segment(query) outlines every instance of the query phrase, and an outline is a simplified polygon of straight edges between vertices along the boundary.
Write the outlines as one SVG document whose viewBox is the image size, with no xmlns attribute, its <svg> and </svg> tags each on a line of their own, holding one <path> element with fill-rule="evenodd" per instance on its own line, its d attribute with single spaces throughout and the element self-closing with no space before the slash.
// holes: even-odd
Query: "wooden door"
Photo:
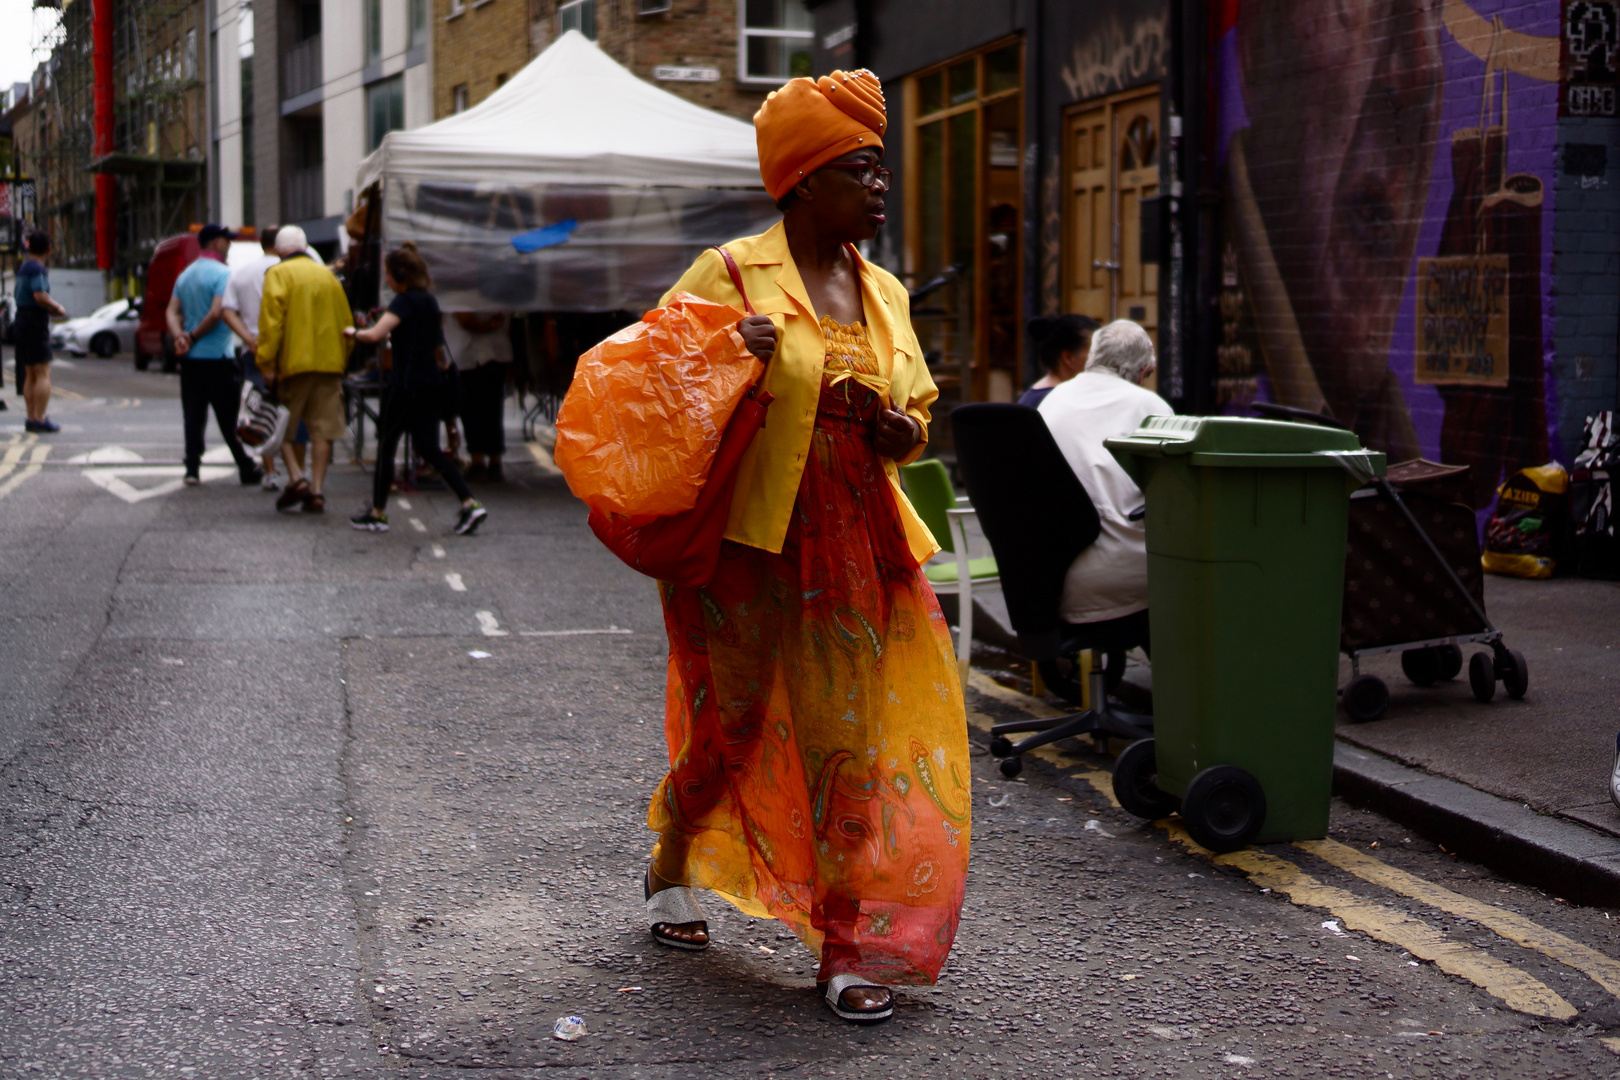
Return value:
<svg viewBox="0 0 1620 1080">
<path fill-rule="evenodd" d="M 1068 249 L 1065 257 L 1068 312 L 1088 315 L 1103 322 L 1126 317 L 1141 324 L 1157 341 L 1157 264 L 1144 261 L 1140 243 L 1141 203 L 1158 194 L 1160 96 L 1156 87 L 1123 92 L 1079 109 L 1069 115 L 1066 152 L 1069 182 Z"/>
<path fill-rule="evenodd" d="M 1112 161 L 1109 110 L 1106 106 L 1071 115 L 1069 126 L 1069 264 L 1066 312 L 1090 316 L 1104 322 L 1111 319 L 1114 258 L 1112 232 Z"/>
</svg>

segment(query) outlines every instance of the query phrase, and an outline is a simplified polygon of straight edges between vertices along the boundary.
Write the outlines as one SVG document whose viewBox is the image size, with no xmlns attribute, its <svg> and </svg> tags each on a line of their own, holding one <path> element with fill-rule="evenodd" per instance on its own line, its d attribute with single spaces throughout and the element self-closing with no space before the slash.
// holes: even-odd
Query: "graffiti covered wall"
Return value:
<svg viewBox="0 0 1620 1080">
<path fill-rule="evenodd" d="M 1560 115 L 1614 115 L 1614 0 L 1344 0 L 1331 4 L 1300 4 L 1287 0 L 1219 0 L 1212 29 L 1215 158 L 1224 194 L 1219 256 L 1218 399 L 1225 410 L 1242 411 L 1256 399 L 1332 414 L 1396 460 L 1418 456 L 1473 466 L 1478 506 L 1487 504 L 1502 473 L 1569 454 L 1567 429 L 1560 435 L 1559 383 L 1567 381 L 1554 350 L 1567 328 L 1556 326 L 1555 224 Z M 1579 54 L 1575 79 L 1561 87 L 1572 41 Z M 1604 309 L 1612 320 L 1617 277 L 1610 267 Z M 1613 327 L 1608 322 L 1608 362 L 1613 362 Z"/>
</svg>

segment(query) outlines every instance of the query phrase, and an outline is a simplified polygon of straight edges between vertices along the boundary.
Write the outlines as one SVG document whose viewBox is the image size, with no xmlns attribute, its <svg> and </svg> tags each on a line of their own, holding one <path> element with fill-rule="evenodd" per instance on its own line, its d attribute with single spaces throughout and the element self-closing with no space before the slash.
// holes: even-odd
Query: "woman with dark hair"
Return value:
<svg viewBox="0 0 1620 1080">
<path fill-rule="evenodd" d="M 717 573 L 706 587 L 660 585 L 669 644 L 666 726 L 671 769 L 654 794 L 647 823 L 659 836 L 645 875 L 649 926 L 655 941 L 684 950 L 708 947 L 708 924 L 691 890 L 711 889 L 749 915 L 778 918 L 819 958 L 818 990 L 835 1015 L 853 1022 L 882 1021 L 894 1012 L 893 985 L 935 983 L 957 930 L 968 859 L 971 792 L 963 699 L 945 621 L 919 567 L 938 547 L 899 489 L 896 465 L 917 459 L 926 446 L 930 407 L 938 395 L 910 323 L 908 293 L 892 275 L 862 259 L 853 245 L 873 238 L 883 223 L 889 172 L 881 166 L 884 101 L 877 77 L 860 71 L 791 81 L 769 96 L 755 118 L 762 176 L 784 219 L 768 231 L 704 253 L 663 299 L 681 292 L 759 312 L 737 323 L 744 344 L 767 365 L 763 386 L 775 398 L 766 424 L 741 461 Z"/>
<path fill-rule="evenodd" d="M 388 254 L 383 262 L 386 284 L 395 295 L 374 326 L 364 330 L 344 329 L 345 335 L 370 345 L 389 340 L 392 356 L 380 412 L 378 445 L 371 505 L 350 520 L 351 526 L 362 531 L 387 532 L 386 506 L 394 478 L 394 461 L 400 438 L 409 432 L 414 452 L 435 469 L 462 501 L 454 531 L 462 536 L 474 533 L 488 513 L 473 496 L 455 462 L 440 449 L 439 431 L 449 380 L 449 361 L 443 340 L 440 307 L 431 292 L 431 276 L 414 243 L 408 242 Z"/>
<path fill-rule="evenodd" d="M 1045 373 L 1019 399 L 1019 404 L 1036 408 L 1052 389 L 1080 373 L 1086 368 L 1092 333 L 1101 326 L 1098 321 L 1086 315 L 1066 314 L 1062 316 L 1033 318 L 1028 324 L 1028 332 L 1037 344 L 1037 357 Z"/>
<path fill-rule="evenodd" d="M 16 359 L 25 372 L 22 391 L 26 408 L 25 431 L 35 433 L 53 433 L 60 430 L 58 425 L 48 419 L 47 408 L 51 394 L 50 367 L 52 356 L 50 341 L 50 317 L 66 318 L 67 312 L 50 294 L 45 262 L 51 247 L 49 237 L 44 232 L 32 232 L 27 237 L 25 246 L 29 256 L 17 269 L 14 294 L 15 308 L 14 338 Z"/>
</svg>

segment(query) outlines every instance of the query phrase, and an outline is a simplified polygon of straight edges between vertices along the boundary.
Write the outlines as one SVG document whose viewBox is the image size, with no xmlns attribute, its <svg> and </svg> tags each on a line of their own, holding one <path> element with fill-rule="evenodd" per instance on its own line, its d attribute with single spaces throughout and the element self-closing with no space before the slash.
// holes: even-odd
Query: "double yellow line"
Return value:
<svg viewBox="0 0 1620 1080">
<path fill-rule="evenodd" d="M 0 457 L 0 498 L 4 498 L 34 475 L 38 474 L 49 455 L 51 448 L 48 444 L 39 444 L 36 433 L 21 436 L 13 435 L 9 441 L 0 445 L 5 447 L 5 452 Z M 28 464 L 22 464 L 26 455 Z"/>
<path fill-rule="evenodd" d="M 1154 822 L 1173 840 L 1216 863 L 1242 871 L 1258 887 L 1270 889 L 1298 905 L 1326 909 L 1347 928 L 1401 948 L 1450 974 L 1470 981 L 1517 1012 L 1565 1021 L 1577 1015 L 1577 1010 L 1552 989 L 1521 970 L 1474 947 L 1454 940 L 1418 919 L 1335 886 L 1325 885 L 1289 861 L 1253 847 L 1221 856 L 1200 847 L 1185 831 L 1176 817 Z M 1362 880 L 1486 928 L 1501 937 L 1581 972 L 1620 999 L 1620 961 L 1505 909 L 1464 896 L 1338 842 L 1326 839 L 1300 842 L 1294 846 Z M 1041 719 L 1065 715 L 1039 701 L 1004 687 L 975 670 L 968 681 L 979 693 Z M 1110 773 L 1088 766 L 1079 767 L 1048 746 L 1033 754 L 1066 770 L 1071 779 L 1083 779 L 1117 808 Z M 969 724 L 987 731 L 992 721 L 987 715 L 969 708 Z"/>
</svg>

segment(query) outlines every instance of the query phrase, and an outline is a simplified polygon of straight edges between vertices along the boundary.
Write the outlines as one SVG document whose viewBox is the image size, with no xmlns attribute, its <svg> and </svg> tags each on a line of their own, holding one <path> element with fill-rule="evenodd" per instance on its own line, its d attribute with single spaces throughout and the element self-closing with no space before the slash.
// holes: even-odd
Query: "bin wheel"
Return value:
<svg viewBox="0 0 1620 1080">
<path fill-rule="evenodd" d="M 1386 711 L 1389 703 L 1389 692 L 1385 683 L 1374 675 L 1361 675 L 1351 680 L 1343 690 L 1343 705 L 1346 713 L 1353 722 L 1364 723 L 1380 719 Z"/>
<path fill-rule="evenodd" d="M 1218 853 L 1230 852 L 1245 846 L 1258 835 L 1265 821 L 1267 806 L 1264 792 L 1258 781 L 1244 769 L 1230 765 L 1217 765 L 1201 771 L 1188 784 L 1182 799 L 1181 815 L 1188 833 L 1202 846 Z"/>
<path fill-rule="evenodd" d="M 1017 777 L 1022 772 L 1023 764 L 1021 756 L 1013 756 L 1002 760 L 999 764 L 999 770 L 1003 776 L 1009 779 Z"/>
<path fill-rule="evenodd" d="M 1421 687 L 1428 687 L 1439 681 L 1444 664 L 1444 659 L 1436 648 L 1427 647 L 1402 651 L 1401 664 L 1403 672 L 1414 685 Z"/>
<path fill-rule="evenodd" d="M 998 735 L 991 738 L 988 748 L 991 755 L 999 759 L 1008 757 L 1012 755 L 1012 743 L 1007 737 Z"/>
<path fill-rule="evenodd" d="M 1441 665 L 1440 680 L 1447 681 L 1455 679 L 1462 670 L 1464 660 L 1461 648 L 1454 644 L 1448 644 L 1435 647 L 1441 658 Z"/>
<path fill-rule="evenodd" d="M 1132 743 L 1121 753 L 1115 764 L 1112 784 L 1114 793 L 1120 804 L 1126 811 L 1138 817 L 1154 820 L 1166 816 L 1177 808 L 1179 800 L 1157 787 L 1155 740 L 1148 737 Z"/>
<path fill-rule="evenodd" d="M 1528 689 L 1529 674 L 1526 660 L 1522 653 L 1516 650 L 1508 650 L 1509 663 L 1502 673 L 1502 685 L 1511 699 L 1519 700 L 1524 697 Z"/>
<path fill-rule="evenodd" d="M 1493 655 L 1488 652 L 1475 652 L 1469 660 L 1469 680 L 1472 691 L 1477 700 L 1483 703 L 1488 703 L 1493 699 L 1496 689 L 1496 675 Z"/>
</svg>

